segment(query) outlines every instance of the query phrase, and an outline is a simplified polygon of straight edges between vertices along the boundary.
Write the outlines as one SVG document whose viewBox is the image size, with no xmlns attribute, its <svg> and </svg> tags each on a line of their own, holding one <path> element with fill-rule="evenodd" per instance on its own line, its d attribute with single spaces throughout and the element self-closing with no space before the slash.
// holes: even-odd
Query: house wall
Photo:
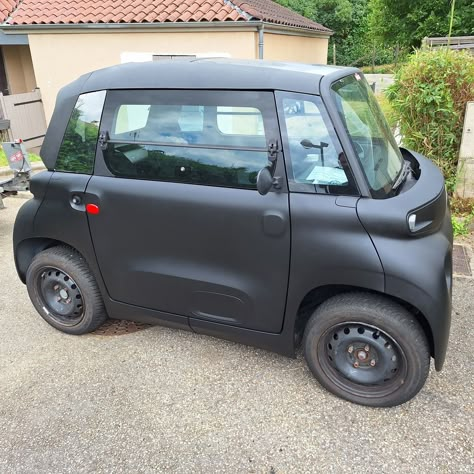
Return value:
<svg viewBox="0 0 474 474">
<path fill-rule="evenodd" d="M 313 64 L 327 64 L 328 46 L 328 39 L 313 37 L 309 37 L 269 33 L 265 33 L 264 38 L 264 60 L 288 61 L 292 61 Z"/>
<path fill-rule="evenodd" d="M 29 46 L 25 45 L 18 45 L 14 46 L 2 46 L 2 50 L 4 58 L 5 67 L 10 93 L 13 94 L 25 93 L 33 91 L 36 86 L 36 79 L 31 56 Z"/>
<path fill-rule="evenodd" d="M 166 31 L 142 32 L 131 31 L 88 33 L 37 33 L 29 35 L 29 42 L 38 86 L 41 90 L 47 122 L 52 115 L 56 96 L 60 88 L 83 74 L 93 70 L 130 61 L 152 60 L 152 55 L 167 55 L 186 54 L 208 56 L 223 56 L 244 59 L 258 59 L 258 35 L 253 31 L 222 31 L 197 29 L 187 32 Z M 290 60 L 310 63 L 314 62 L 326 63 L 328 39 L 313 38 L 265 33 L 265 46 L 264 59 Z"/>
<path fill-rule="evenodd" d="M 247 59 L 255 57 L 255 40 L 252 32 L 205 32 L 201 31 L 187 33 L 179 32 L 139 33 L 135 32 L 105 33 L 47 34 L 29 34 L 29 40 L 38 86 L 41 90 L 45 109 L 45 114 L 48 122 L 52 114 L 56 96 L 60 88 L 86 72 L 132 60 L 149 60 L 152 54 L 196 54 L 234 57 Z"/>
</svg>

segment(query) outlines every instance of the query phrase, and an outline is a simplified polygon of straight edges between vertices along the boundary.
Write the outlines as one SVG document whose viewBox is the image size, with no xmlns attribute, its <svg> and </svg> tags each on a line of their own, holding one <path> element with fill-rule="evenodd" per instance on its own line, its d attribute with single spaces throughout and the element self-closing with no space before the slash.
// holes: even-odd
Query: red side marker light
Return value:
<svg viewBox="0 0 474 474">
<path fill-rule="evenodd" d="M 98 215 L 100 212 L 100 207 L 94 204 L 88 204 L 87 203 L 86 208 L 87 213 L 94 215 Z"/>
</svg>

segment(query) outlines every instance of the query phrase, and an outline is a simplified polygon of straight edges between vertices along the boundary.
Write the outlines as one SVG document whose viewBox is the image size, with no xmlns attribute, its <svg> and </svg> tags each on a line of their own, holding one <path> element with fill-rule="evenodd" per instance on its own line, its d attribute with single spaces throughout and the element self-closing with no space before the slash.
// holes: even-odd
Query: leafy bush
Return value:
<svg viewBox="0 0 474 474">
<path fill-rule="evenodd" d="M 471 229 L 471 224 L 474 219 L 474 199 L 457 197 L 456 195 L 450 198 L 450 206 L 452 214 L 452 224 L 455 237 L 456 236 L 468 235 Z"/>
<path fill-rule="evenodd" d="M 451 219 L 453 231 L 455 237 L 465 236 L 470 233 L 470 226 L 474 216 L 463 217 L 459 217 L 454 215 L 452 215 Z"/>
<path fill-rule="evenodd" d="M 450 193 L 454 189 L 458 156 L 461 139 L 466 103 L 474 99 L 474 57 L 468 53 L 439 48 L 435 50 L 416 51 L 407 63 L 401 67 L 395 77 L 395 82 L 387 91 L 387 96 L 400 122 L 400 127 L 404 145 L 432 159 L 443 171 Z"/>
</svg>

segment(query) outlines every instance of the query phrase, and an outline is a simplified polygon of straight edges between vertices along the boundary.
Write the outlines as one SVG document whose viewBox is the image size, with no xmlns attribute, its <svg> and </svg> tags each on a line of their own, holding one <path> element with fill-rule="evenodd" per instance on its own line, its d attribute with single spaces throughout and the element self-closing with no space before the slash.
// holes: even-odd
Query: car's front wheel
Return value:
<svg viewBox="0 0 474 474">
<path fill-rule="evenodd" d="M 423 330 L 413 315 L 397 303 L 378 295 L 359 293 L 347 293 L 333 297 L 318 307 L 306 325 L 304 340 L 304 353 L 309 367 L 319 382 L 327 389 L 340 397 L 355 403 L 377 407 L 385 407 L 399 405 L 413 398 L 423 386 L 429 371 L 430 353 L 428 343 Z"/>
<path fill-rule="evenodd" d="M 78 335 L 93 331 L 103 324 L 107 318 L 106 312 L 100 292 L 95 279 L 83 257 L 74 249 L 64 246 L 58 246 L 44 250 L 35 256 L 27 271 L 26 282 L 29 295 L 32 302 L 39 314 L 53 327 L 66 333 Z"/>
</svg>

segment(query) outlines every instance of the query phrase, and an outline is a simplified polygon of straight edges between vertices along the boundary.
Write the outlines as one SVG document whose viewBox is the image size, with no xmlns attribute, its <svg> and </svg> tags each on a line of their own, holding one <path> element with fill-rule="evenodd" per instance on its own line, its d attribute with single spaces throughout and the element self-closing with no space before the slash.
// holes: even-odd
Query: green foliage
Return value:
<svg viewBox="0 0 474 474">
<path fill-rule="evenodd" d="M 474 219 L 474 200 L 472 199 L 453 196 L 450 200 L 450 205 L 452 216 L 452 225 L 455 236 L 459 236 L 468 235 L 470 232 L 470 226 Z"/>
<path fill-rule="evenodd" d="M 372 56 L 372 42 L 367 38 L 368 24 L 368 4 L 370 0 L 275 0 L 279 3 L 333 30 L 334 34 L 330 39 L 329 62 L 333 61 L 333 53 L 332 44 L 336 43 L 336 59 L 338 64 L 347 65 L 357 62 L 358 59 Z M 387 55 L 378 61 L 387 61 Z M 388 61 L 391 61 L 393 56 L 389 56 Z M 381 55 L 377 53 L 377 58 Z"/>
<path fill-rule="evenodd" d="M 452 215 L 451 219 L 454 235 L 456 237 L 468 235 L 470 232 L 470 224 L 474 218 L 474 214 L 468 217 L 459 217 Z"/>
<path fill-rule="evenodd" d="M 362 66 L 360 69 L 366 74 L 393 74 L 398 70 L 399 66 L 395 66 L 395 64 L 383 64 L 379 65 L 376 65 L 373 69 L 372 66 Z"/>
<path fill-rule="evenodd" d="M 450 192 L 454 188 L 458 155 L 462 133 L 466 102 L 474 100 L 474 57 L 466 52 L 458 52 L 446 49 L 438 49 L 431 51 L 417 51 L 411 57 L 408 63 L 402 67 L 396 75 L 395 82 L 387 91 L 387 96 L 399 120 L 404 145 L 432 159 L 442 169 Z"/>
<path fill-rule="evenodd" d="M 333 63 L 333 44 L 336 45 L 336 64 L 362 66 L 372 64 L 396 63 L 404 61 L 413 48 L 419 46 L 423 38 L 429 36 L 444 36 L 448 34 L 450 22 L 451 0 L 275 0 L 279 3 L 333 30 L 334 34 L 330 39 L 328 63 Z M 456 0 L 452 32 L 453 36 L 474 34 L 474 0 Z"/>
<path fill-rule="evenodd" d="M 390 102 L 385 94 L 377 94 L 376 97 L 379 104 L 390 128 L 394 132 L 398 124 L 398 118 Z"/>
<path fill-rule="evenodd" d="M 56 164 L 56 169 L 62 171 L 91 174 L 93 169 L 97 139 L 99 133 L 99 129 L 97 123 L 88 123 L 82 120 L 82 113 L 80 108 L 81 104 L 73 110 L 73 111 L 69 122 L 61 145 Z"/>
<path fill-rule="evenodd" d="M 448 36 L 451 7 L 451 0 L 369 0 L 368 24 L 371 38 L 381 44 L 390 45 L 400 45 L 406 47 L 415 47 L 420 46 L 423 37 Z M 456 0 L 452 33 L 455 36 L 474 34 L 474 0 Z"/>
</svg>

